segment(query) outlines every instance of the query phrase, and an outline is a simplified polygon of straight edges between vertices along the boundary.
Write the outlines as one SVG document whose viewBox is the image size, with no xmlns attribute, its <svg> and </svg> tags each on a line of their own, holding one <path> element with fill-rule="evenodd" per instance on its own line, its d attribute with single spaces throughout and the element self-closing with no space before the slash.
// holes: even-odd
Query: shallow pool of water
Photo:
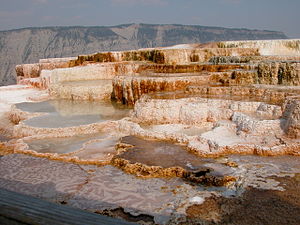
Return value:
<svg viewBox="0 0 300 225">
<path fill-rule="evenodd" d="M 33 150 L 39 153 L 54 153 L 63 154 L 67 153 L 74 152 L 82 148 L 84 143 L 94 139 L 97 139 L 105 137 L 105 135 L 100 133 L 99 134 L 87 135 L 79 135 L 70 137 L 58 138 L 50 138 L 33 140 L 29 141 L 25 141 L 25 142 L 29 147 L 30 150 Z"/>
<path fill-rule="evenodd" d="M 102 161 L 109 160 L 116 154 L 115 146 L 119 139 L 118 137 L 109 137 L 100 140 L 96 140 L 88 144 L 86 144 L 83 150 L 76 153 L 73 155 L 85 160 L 98 160 Z"/>
<path fill-rule="evenodd" d="M 205 158 L 199 157 L 189 152 L 182 146 L 171 143 L 172 142 L 146 140 L 136 137 L 132 136 L 122 137 L 121 142 L 127 144 L 133 145 L 133 147 L 122 153 L 118 156 L 124 159 L 128 160 L 132 163 L 141 163 L 150 166 L 160 166 L 164 168 L 174 167 L 178 166 L 183 168 L 186 170 L 191 172 L 201 170 L 207 168 L 212 168 L 217 173 L 221 175 L 226 174 L 231 172 L 231 168 L 222 164 L 218 163 L 215 159 L 209 158 Z M 217 166 L 213 164 L 219 164 Z"/>
<path fill-rule="evenodd" d="M 29 126 L 45 128 L 51 128 L 68 127 L 84 125 L 99 122 L 110 120 L 119 120 L 129 115 L 129 109 L 124 107 L 125 106 L 116 105 L 110 102 L 79 101 L 65 100 L 49 100 L 51 101 L 37 102 L 29 102 L 17 104 L 16 105 L 17 108 L 23 111 L 34 113 L 34 112 L 43 113 L 47 113 L 47 114 L 37 117 L 32 118 L 24 121 L 25 124 Z"/>
</svg>

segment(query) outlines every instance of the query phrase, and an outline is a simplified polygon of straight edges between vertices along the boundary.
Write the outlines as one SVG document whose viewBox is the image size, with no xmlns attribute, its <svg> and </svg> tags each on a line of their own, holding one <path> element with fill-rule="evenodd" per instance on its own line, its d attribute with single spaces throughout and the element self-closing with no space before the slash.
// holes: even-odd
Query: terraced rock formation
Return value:
<svg viewBox="0 0 300 225">
<path fill-rule="evenodd" d="M 74 166 L 76 175 L 61 188 L 52 190 L 49 199 L 62 202 L 98 213 L 116 216 L 144 218 L 140 224 L 183 224 L 187 222 L 207 223 L 228 222 L 224 216 L 228 211 L 214 209 L 216 214 L 206 217 L 197 213 L 203 213 L 202 205 L 212 202 L 218 207 L 220 202 L 238 205 L 239 199 L 248 199 L 247 195 L 251 188 L 273 192 L 293 190 L 280 185 L 280 180 L 286 183 L 295 182 L 293 176 L 300 172 L 298 162 L 300 154 L 300 123 L 299 119 L 300 91 L 300 61 L 299 40 L 275 40 L 271 41 L 250 41 L 212 43 L 205 45 L 183 45 L 161 48 L 119 52 L 105 52 L 68 58 L 42 60 L 36 64 L 18 65 L 16 69 L 19 84 L 0 88 L 0 128 L 1 154 L 6 156 L 0 158 L 0 165 L 5 166 L 7 173 L 2 172 L 0 186 L 13 190 L 20 186 L 20 192 L 44 198 L 49 197 L 31 192 L 28 188 L 22 189 L 22 182 L 32 183 L 34 190 L 44 190 L 47 182 L 51 182 L 58 187 L 61 181 L 41 170 L 42 184 L 35 184 L 37 177 L 33 181 L 18 177 L 13 166 L 25 159 L 24 171 L 31 170 L 25 166 L 35 162 L 59 165 L 58 174 L 66 168 L 72 175 L 70 168 Z M 133 201 L 127 190 L 133 191 Z M 103 191 L 103 198 L 99 199 L 99 191 Z M 71 189 L 63 188 L 70 184 Z M 140 200 L 144 194 L 146 199 Z M 103 180 L 108 186 L 103 186 Z M 125 185 L 118 189 L 120 184 Z"/>
<path fill-rule="evenodd" d="M 151 48 L 164 46 L 168 46 L 185 43 L 205 43 L 211 41 L 238 40 L 273 39 L 286 39 L 287 37 L 283 32 L 241 29 L 232 29 L 217 27 L 194 26 L 186 25 L 165 25 L 143 24 L 122 24 L 124 25 L 105 27 L 57 27 L 27 28 L 5 31 L 0 31 L 0 86 L 4 85 L 15 84 L 16 82 L 14 69 L 17 64 L 28 64 L 33 63 L 42 58 L 59 58 L 63 57 L 76 56 L 80 54 L 90 54 L 96 51 L 106 51 L 127 50 L 143 48 Z"/>
</svg>

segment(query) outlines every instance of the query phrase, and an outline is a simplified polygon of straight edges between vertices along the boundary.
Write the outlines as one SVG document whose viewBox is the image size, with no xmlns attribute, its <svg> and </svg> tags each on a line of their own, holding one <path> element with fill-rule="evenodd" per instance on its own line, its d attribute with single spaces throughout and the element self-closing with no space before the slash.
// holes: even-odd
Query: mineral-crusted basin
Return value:
<svg viewBox="0 0 300 225">
<path fill-rule="evenodd" d="M 73 152 L 78 150 L 82 148 L 84 143 L 89 141 L 95 139 L 103 138 L 105 135 L 100 133 L 99 134 L 89 135 L 81 135 L 69 137 L 52 138 L 40 139 L 25 141 L 25 142 L 28 146 L 30 150 L 33 150 L 39 153 L 56 153 L 61 154 Z"/>
<path fill-rule="evenodd" d="M 196 172 L 201 170 L 210 169 L 213 171 L 214 175 L 218 175 L 222 176 L 226 175 L 231 174 L 232 168 L 221 164 L 215 165 L 217 163 L 215 159 L 209 158 L 201 158 L 189 152 L 182 146 L 171 143 L 172 142 L 146 140 L 133 136 L 126 136 L 121 139 L 121 143 L 126 144 L 132 145 L 133 147 L 122 153 L 118 156 L 133 163 L 140 163 L 144 164 L 148 166 L 159 166 L 163 168 L 177 167 L 181 167 L 187 171 Z"/>
<path fill-rule="evenodd" d="M 16 107 L 22 111 L 47 113 L 47 114 L 37 117 L 32 118 L 24 121 L 25 124 L 32 127 L 51 128 L 68 127 L 77 126 L 99 122 L 110 120 L 117 120 L 127 116 L 129 112 L 129 110 L 107 102 L 80 101 L 62 100 L 51 100 L 49 101 L 33 103 L 24 103 L 16 104 Z"/>
</svg>

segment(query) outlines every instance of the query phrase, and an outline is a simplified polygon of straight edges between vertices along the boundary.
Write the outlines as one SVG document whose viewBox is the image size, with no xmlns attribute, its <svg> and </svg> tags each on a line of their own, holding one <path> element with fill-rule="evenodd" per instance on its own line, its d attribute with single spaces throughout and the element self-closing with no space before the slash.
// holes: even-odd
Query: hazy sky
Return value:
<svg viewBox="0 0 300 225">
<path fill-rule="evenodd" d="M 40 26 L 91 25 L 96 26 L 115 25 L 129 23 L 179 24 L 187 24 L 212 26 L 274 30 L 282 31 L 292 38 L 300 38 L 300 0 L 0 0 L 0 30 Z"/>
</svg>

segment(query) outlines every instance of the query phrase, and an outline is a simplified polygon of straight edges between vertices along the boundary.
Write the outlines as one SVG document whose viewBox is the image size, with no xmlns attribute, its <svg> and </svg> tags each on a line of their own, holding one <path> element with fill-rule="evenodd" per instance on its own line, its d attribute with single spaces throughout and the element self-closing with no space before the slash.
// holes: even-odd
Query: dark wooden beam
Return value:
<svg viewBox="0 0 300 225">
<path fill-rule="evenodd" d="M 62 205 L 45 201 L 37 198 L 9 191 L 4 189 L 0 189 L 0 224 L 21 225 L 19 224 L 42 225 L 132 225 L 135 223 L 130 223 L 122 220 L 104 216 L 78 209 L 77 209 Z"/>
</svg>

